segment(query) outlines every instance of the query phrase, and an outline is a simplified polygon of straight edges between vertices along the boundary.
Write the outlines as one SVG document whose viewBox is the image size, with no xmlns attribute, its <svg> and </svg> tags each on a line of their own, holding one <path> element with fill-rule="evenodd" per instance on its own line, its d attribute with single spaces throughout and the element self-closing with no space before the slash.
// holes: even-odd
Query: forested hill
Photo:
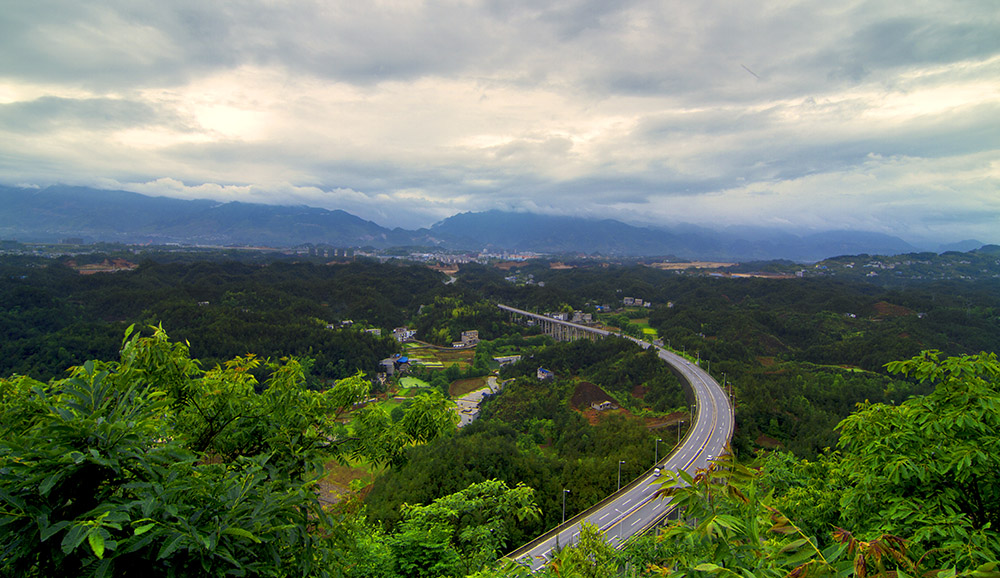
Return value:
<svg viewBox="0 0 1000 578">
<path fill-rule="evenodd" d="M 250 352 L 263 356 L 304 355 L 316 360 L 311 370 L 317 379 L 341 379 L 359 370 L 370 371 L 395 349 L 391 342 L 359 331 L 363 326 L 387 331 L 409 323 L 422 339 L 448 346 L 466 329 L 477 328 L 485 340 L 503 336 L 503 318 L 484 298 L 541 311 L 576 309 L 598 314 L 597 307 L 610 311 L 605 322 L 648 327 L 673 349 L 699 356 L 718 378 L 724 373 L 741 390 L 754 392 L 737 404 L 740 424 L 735 443 L 745 451 L 764 446 L 789 448 L 811 457 L 837 441 L 833 427 L 859 401 L 903 401 L 911 391 L 890 385 L 882 365 L 932 348 L 954 355 L 1000 349 L 1000 286 L 995 280 L 935 282 L 904 288 L 885 288 L 852 280 L 689 277 L 641 266 L 556 270 L 537 264 L 524 265 L 544 287 L 506 281 L 509 272 L 474 264 L 464 265 L 455 284 L 426 267 L 387 265 L 364 262 L 342 265 L 275 262 L 266 265 L 229 262 L 144 263 L 134 271 L 83 276 L 59 260 L 7 259 L 0 285 L 3 339 L 0 343 L 0 374 L 20 373 L 48 379 L 67 366 L 113 355 L 128 324 L 162 324 L 174 337 L 188 341 L 201 360 L 212 364 Z M 621 301 L 627 296 L 644 298 L 653 307 L 625 309 Z M 354 331 L 326 327 L 353 320 Z"/>
<path fill-rule="evenodd" d="M 0 257 L 0 361 L 6 363 L 0 391 L 0 576 L 103 576 L 286 575 L 291 567 L 304 575 L 342 578 L 505 577 L 528 574 L 496 560 L 519 543 L 614 491 L 617 475 L 636 476 L 682 436 L 689 409 L 674 376 L 654 355 L 625 340 L 556 342 L 501 315 L 496 300 L 534 311 L 589 315 L 604 326 L 656 340 L 692 360 L 733 390 L 737 424 L 734 451 L 677 490 L 668 471 L 664 491 L 682 503 L 686 518 L 617 552 L 592 528 L 583 528 L 577 544 L 560 549 L 538 575 L 546 577 L 759 576 L 913 576 L 998 578 L 1000 454 L 1000 364 L 990 351 L 1000 349 L 1000 295 L 995 280 L 959 280 L 888 287 L 826 277 L 779 279 L 690 276 L 639 266 L 566 269 L 535 262 L 510 270 L 466 263 L 453 278 L 413 264 L 210 261 L 200 260 L 143 263 L 114 273 L 80 274 L 61 258 Z M 477 420 L 458 431 L 449 395 L 464 395 L 475 380 L 488 389 Z M 402 376 L 377 376 L 381 360 L 395 352 L 428 357 Z M 398 344 L 387 331 L 405 323 L 432 344 Z M 479 331 L 475 350 L 450 345 L 467 330 Z M 337 505 L 320 503 L 324 483 L 340 489 Z M 619 407 L 604 412 L 588 406 L 596 394 Z M 551 382 L 536 379 L 539 364 L 556 372 Z M 520 356 L 519 362 L 499 368 L 493 357 Z"/>
<path fill-rule="evenodd" d="M 579 253 L 618 256 L 673 256 L 686 259 L 747 260 L 785 259 L 811 262 L 835 255 L 865 253 L 889 255 L 915 251 L 914 247 L 896 237 L 864 231 L 828 231 L 802 235 L 774 229 L 754 228 L 715 230 L 690 225 L 662 226 L 636 226 L 609 219 L 597 220 L 574 217 L 495 211 L 454 215 L 424 230 L 390 229 L 342 211 L 303 206 L 284 206 L 151 197 L 130 192 L 59 186 L 39 190 L 0 186 L 0 239 L 53 242 L 76 237 L 88 242 L 167 243 L 288 247 L 307 243 L 347 247 L 385 248 L 407 246 L 437 247 L 465 251 L 526 251 L 565 254 Z"/>
<path fill-rule="evenodd" d="M 23 264 L 0 265 L 3 275 L 0 284 L 2 342 L 0 346 L 0 374 L 20 373 L 46 379 L 66 367 L 93 358 L 110 358 L 118 349 L 126 326 L 162 325 L 176 338 L 188 341 L 203 362 L 214 364 L 248 353 L 276 357 L 295 355 L 313 358 L 312 374 L 319 379 L 337 379 L 376 368 L 379 361 L 396 350 L 392 338 L 377 338 L 358 329 L 369 326 L 386 330 L 404 324 L 423 302 L 433 299 L 434 292 L 444 287 L 439 274 L 423 267 L 398 267 L 364 263 L 330 266 L 276 262 L 265 266 L 231 262 L 182 264 L 145 263 L 133 271 L 116 274 L 82 275 L 58 261 L 29 261 Z M 357 320 L 357 327 L 327 326 L 345 320 Z"/>
<path fill-rule="evenodd" d="M 177 243 L 214 245 L 293 246 L 306 243 L 322 243 L 346 247 L 434 244 L 419 235 L 400 230 L 393 231 L 340 210 L 328 210 L 303 206 L 280 206 L 204 200 L 185 200 L 163 197 L 153 197 L 122 191 L 109 191 L 75 187 L 51 187 L 40 190 L 0 187 L 0 233 L 5 238 L 52 241 L 68 237 L 79 237 L 87 240 L 132 243 Z"/>
</svg>

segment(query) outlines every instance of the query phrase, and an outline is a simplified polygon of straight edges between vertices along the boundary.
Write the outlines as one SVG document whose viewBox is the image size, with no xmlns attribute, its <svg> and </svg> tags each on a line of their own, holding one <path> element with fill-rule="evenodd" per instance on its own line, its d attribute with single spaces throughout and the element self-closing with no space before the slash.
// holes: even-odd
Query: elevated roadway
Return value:
<svg viewBox="0 0 1000 578">
<path fill-rule="evenodd" d="M 572 544 L 578 540 L 581 522 L 588 522 L 603 531 L 611 544 L 619 547 L 632 536 L 643 532 L 664 518 L 672 508 L 668 499 L 657 499 L 653 497 L 659 488 L 658 480 L 651 469 L 595 505 L 511 553 L 507 557 L 536 570 L 543 566 L 556 548 Z M 695 416 L 693 424 L 682 441 L 671 454 L 660 460 L 654 467 L 673 471 L 684 470 L 693 476 L 696 470 L 706 468 L 709 460 L 720 455 L 731 439 L 734 427 L 732 407 L 725 391 L 709 374 L 690 361 L 670 351 L 627 336 L 645 348 L 655 347 L 660 358 L 671 366 L 677 375 L 687 384 L 695 401 Z M 525 311 L 500 305 L 503 310 L 550 324 L 556 320 Z M 557 322 L 572 326 L 574 331 L 589 330 L 604 336 L 623 336 L 619 334 L 568 322 Z"/>
</svg>

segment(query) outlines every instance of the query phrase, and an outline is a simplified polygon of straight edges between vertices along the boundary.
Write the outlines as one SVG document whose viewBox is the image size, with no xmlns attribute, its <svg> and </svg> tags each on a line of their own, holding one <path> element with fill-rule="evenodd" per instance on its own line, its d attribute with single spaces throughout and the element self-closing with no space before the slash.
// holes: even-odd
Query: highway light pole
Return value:
<svg viewBox="0 0 1000 578">
<path fill-rule="evenodd" d="M 571 491 L 567 489 L 563 489 L 563 501 L 562 518 L 562 522 L 564 525 L 566 518 L 566 495 Z"/>
<path fill-rule="evenodd" d="M 621 486 L 621 468 L 625 461 L 621 460 L 623 461 L 619 461 L 618 468 L 618 490 L 620 490 Z"/>
<path fill-rule="evenodd" d="M 655 458 L 654 464 L 659 462 L 658 455 L 658 446 L 662 439 L 658 438 L 656 439 Z"/>
<path fill-rule="evenodd" d="M 615 511 L 621 516 L 618 522 L 619 528 L 618 545 L 620 546 L 622 539 L 622 526 L 624 525 L 625 517 L 624 513 L 615 507 Z"/>
</svg>

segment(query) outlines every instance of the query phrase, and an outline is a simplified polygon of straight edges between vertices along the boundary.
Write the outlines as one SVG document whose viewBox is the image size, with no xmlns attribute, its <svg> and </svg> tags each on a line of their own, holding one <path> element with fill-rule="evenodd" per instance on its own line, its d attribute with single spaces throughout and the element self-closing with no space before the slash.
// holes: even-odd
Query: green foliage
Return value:
<svg viewBox="0 0 1000 578">
<path fill-rule="evenodd" d="M 651 575 L 676 577 L 712 575 L 742 577 L 786 577 L 825 576 L 831 577 L 902 576 L 1000 576 L 995 561 L 964 559 L 956 566 L 940 566 L 930 557 L 925 555 L 916 540 L 907 540 L 885 531 L 866 541 L 841 528 L 829 528 L 827 545 L 798 526 L 777 507 L 771 492 L 764 492 L 757 474 L 726 455 L 710 463 L 709 468 L 692 477 L 684 472 L 666 473 L 659 493 L 681 509 L 685 519 L 672 524 L 657 537 L 661 548 L 652 552 L 652 558 L 659 558 L 648 566 Z"/>
<path fill-rule="evenodd" d="M 386 464 L 398 467 L 404 464 L 406 460 L 405 447 L 415 444 L 422 444 L 433 440 L 449 436 L 455 431 L 459 416 L 451 410 L 451 404 L 440 391 L 430 390 L 412 400 L 403 416 L 398 420 L 394 420 L 388 411 L 379 405 L 367 407 L 360 411 L 353 423 L 355 443 L 353 456 L 365 459 L 376 466 Z"/>
<path fill-rule="evenodd" d="M 425 503 L 473 484 L 496 478 L 511 484 L 522 483 L 535 489 L 542 516 L 538 523 L 527 524 L 517 529 L 514 541 L 528 541 L 535 534 L 558 523 L 561 519 L 563 488 L 571 489 L 567 502 L 567 515 L 570 516 L 616 490 L 618 461 L 624 460 L 623 479 L 629 479 L 650 466 L 654 460 L 656 433 L 650 432 L 642 420 L 612 414 L 593 425 L 565 403 L 572 382 L 540 383 L 532 377 L 506 383 L 501 394 L 488 401 L 479 418 L 456 435 L 408 450 L 406 465 L 379 476 L 366 499 L 369 514 L 393 529 L 400 522 L 399 503 Z"/>
<path fill-rule="evenodd" d="M 90 361 L 71 369 L 68 377 L 45 384 L 20 375 L 0 381 L 0 557 L 0 576 L 145 575 L 163 576 L 202 575 L 315 576 L 336 575 L 344 553 L 340 545 L 346 536 L 320 504 L 313 487 L 325 460 L 366 450 L 334 420 L 365 395 L 368 387 L 358 375 L 322 392 L 307 388 L 304 365 L 294 359 L 266 363 L 249 355 L 203 372 L 184 344 L 171 342 L 159 327 L 147 338 L 129 328 L 119 362 Z M 401 439 L 381 440 L 385 443 L 420 443 L 455 427 L 441 397 L 414 404 L 416 411 L 400 419 Z M 263 388 L 259 394 L 254 369 L 264 370 Z"/>
<path fill-rule="evenodd" d="M 292 356 L 314 359 L 309 378 L 314 388 L 361 371 L 374 371 L 379 361 L 396 351 L 398 345 L 390 338 L 377 338 L 354 329 L 338 327 L 337 321 L 351 319 L 386 329 L 406 323 L 422 302 L 432 300 L 435 293 L 448 291 L 437 274 L 423 267 L 384 266 L 362 263 L 333 266 L 273 262 L 262 265 L 228 262 L 164 263 L 145 262 L 133 271 L 83 276 L 58 263 L 49 260 L 27 264 L 12 264 L 0 257 L 0 303 L 0 375 L 16 372 L 47 380 L 66 367 L 90 359 L 110 359 L 117 353 L 122 331 L 130 322 L 142 325 L 163 323 L 175 338 L 188 342 L 208 367 L 250 352 L 269 358 Z"/>
<path fill-rule="evenodd" d="M 36 383 L 26 392 L 24 377 L 6 391 L 4 407 L 28 407 L 31 417 L 10 419 L 12 412 L 4 414 L 5 437 L 0 447 L 0 521 L 4 556 L 0 570 L 5 575 L 31 576 L 76 575 L 166 575 L 245 573 L 264 575 L 288 572 L 301 575 L 326 575 L 334 552 L 329 541 L 311 530 L 330 523 L 307 484 L 292 481 L 264 456 L 242 458 L 225 466 L 205 464 L 170 433 L 171 401 L 165 393 L 116 364 L 89 362 L 72 370 L 70 377 L 44 385 Z"/>
<path fill-rule="evenodd" d="M 430 303 L 423 304 L 414 326 L 418 336 L 426 341 L 442 346 L 450 346 L 453 341 L 458 341 L 463 331 L 478 330 L 480 339 L 488 340 L 500 337 L 505 331 L 506 321 L 505 314 L 492 303 L 478 299 L 474 295 L 438 296 Z"/>
<path fill-rule="evenodd" d="M 1000 551 L 1000 487 L 996 482 L 1000 477 L 1000 367 L 995 354 L 941 358 L 939 352 L 929 350 L 912 359 L 888 364 L 889 371 L 934 384 L 935 390 L 926 396 L 912 398 L 898 406 L 865 403 L 841 424 L 840 445 L 847 486 L 841 498 L 842 518 L 866 533 L 889 531 L 908 535 L 935 560 L 963 566 L 992 560 Z"/>
<path fill-rule="evenodd" d="M 631 342 L 620 339 L 604 339 L 597 341 L 581 340 L 565 343 L 559 343 L 535 352 L 532 356 L 504 370 L 504 376 L 531 376 L 540 365 L 560 376 L 578 376 L 597 384 L 615 397 L 620 405 L 636 412 L 649 408 L 654 411 L 665 412 L 685 407 L 686 402 L 682 388 L 677 378 L 652 349 L 646 350 Z M 643 392 L 642 399 L 636 398 L 633 394 L 637 391 Z"/>
<path fill-rule="evenodd" d="M 534 500 L 532 489 L 520 484 L 512 488 L 499 480 L 487 480 L 438 499 L 427 505 L 402 505 L 402 520 L 391 542 L 400 574 L 407 576 L 447 576 L 459 572 L 466 574 L 494 561 L 510 544 L 511 529 L 516 523 L 539 518 L 539 512 Z"/>
</svg>

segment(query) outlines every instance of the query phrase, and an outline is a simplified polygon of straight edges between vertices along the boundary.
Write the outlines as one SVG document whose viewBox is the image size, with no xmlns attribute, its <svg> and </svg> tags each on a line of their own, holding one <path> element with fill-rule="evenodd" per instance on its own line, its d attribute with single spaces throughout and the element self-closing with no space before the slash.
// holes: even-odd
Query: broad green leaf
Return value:
<svg viewBox="0 0 1000 578">
<path fill-rule="evenodd" d="M 61 546 L 63 553 L 68 554 L 80 545 L 87 535 L 87 527 L 76 523 L 64 537 L 62 541 Z"/>
<path fill-rule="evenodd" d="M 796 550 L 804 544 L 808 543 L 808 539 L 804 538 L 800 538 L 787 544 L 779 550 L 779 553 L 787 553 Z"/>
<path fill-rule="evenodd" d="M 41 541 L 46 541 L 53 535 L 57 533 L 69 525 L 69 521 L 61 521 L 54 524 L 48 525 L 42 528 L 40 533 Z"/>
<path fill-rule="evenodd" d="M 157 556 L 158 561 L 169 556 L 180 547 L 182 543 L 187 537 L 181 533 L 175 537 L 161 548 Z"/>
<path fill-rule="evenodd" d="M 99 532 L 97 528 L 94 528 L 86 535 L 90 546 L 94 553 L 99 559 L 103 559 L 105 548 L 105 542 L 103 537 Z"/>
<path fill-rule="evenodd" d="M 244 529 L 235 527 L 228 527 L 230 528 L 223 529 L 221 533 L 223 534 L 232 535 L 248 539 L 254 541 L 255 543 L 259 543 L 262 541 L 252 533 Z"/>
</svg>

